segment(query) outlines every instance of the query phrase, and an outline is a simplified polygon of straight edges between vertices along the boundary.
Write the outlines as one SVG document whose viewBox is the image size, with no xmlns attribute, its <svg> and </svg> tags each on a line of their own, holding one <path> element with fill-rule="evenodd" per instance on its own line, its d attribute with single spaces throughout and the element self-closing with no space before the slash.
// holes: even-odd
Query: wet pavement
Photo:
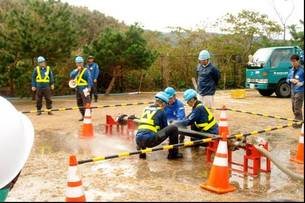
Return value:
<svg viewBox="0 0 305 203">
<path fill-rule="evenodd" d="M 304 201 L 304 183 L 292 180 L 273 165 L 271 173 L 263 173 L 258 177 L 244 176 L 240 173 L 232 172 L 230 182 L 237 188 L 235 192 L 219 195 L 203 190 L 198 186 L 207 180 L 211 165 L 206 159 L 206 152 L 202 146 L 198 149 L 190 148 L 180 149 L 185 158 L 178 160 L 167 160 L 167 151 L 160 151 L 148 154 L 146 160 L 140 160 L 137 155 L 123 158 L 108 160 L 97 163 L 90 163 L 78 166 L 85 191 L 87 201 L 236 201 L 256 201 L 285 200 Z M 35 127 L 35 141 L 31 155 L 24 168 L 18 181 L 8 197 L 7 201 L 64 201 L 68 166 L 68 158 L 70 154 L 75 154 L 79 160 L 90 158 L 101 155 L 105 156 L 136 150 L 134 141 L 118 135 L 108 136 L 104 134 L 105 114 L 116 116 L 123 113 L 139 115 L 144 109 L 144 105 L 115 108 L 97 109 L 93 111 L 93 122 L 95 134 L 93 138 L 80 138 L 80 131 L 82 123 L 77 121 L 80 116 L 78 111 L 55 112 L 55 116 L 28 114 Z M 262 97 L 255 92 L 247 92 L 247 98 L 237 100 L 230 97 L 229 91 L 219 91 L 215 98 L 217 108 L 224 104 L 228 107 L 292 118 L 290 99 L 280 99 L 273 97 Z M 284 166 L 297 173 L 304 174 L 304 165 L 298 165 L 288 160 L 295 152 L 300 130 L 289 128 L 258 135 L 269 141 L 271 152 Z M 230 128 L 230 133 L 245 132 L 286 124 L 287 122 L 274 119 L 232 112 L 228 112 Z M 151 101 L 152 93 L 137 95 L 102 97 L 98 104 L 128 103 L 132 102 Z M 75 106 L 74 97 L 54 100 L 54 107 L 66 107 Z M 19 110 L 31 110 L 34 106 L 34 102 L 27 100 L 13 101 Z M 241 162 L 244 154 L 243 150 L 234 151 L 234 160 Z M 219 117 L 220 111 L 214 111 L 215 117 Z"/>
</svg>

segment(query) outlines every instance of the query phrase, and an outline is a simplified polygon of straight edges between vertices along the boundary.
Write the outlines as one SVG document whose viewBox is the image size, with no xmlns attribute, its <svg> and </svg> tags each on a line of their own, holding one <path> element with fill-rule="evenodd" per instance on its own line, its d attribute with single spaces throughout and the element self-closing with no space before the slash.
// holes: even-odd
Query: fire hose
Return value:
<svg viewBox="0 0 305 203">
<path fill-rule="evenodd" d="M 283 172 L 290 177 L 295 180 L 304 181 L 304 176 L 303 176 L 299 174 L 295 173 L 288 169 L 283 166 L 282 163 L 273 157 L 271 153 L 262 147 L 258 145 L 254 145 L 256 149 L 266 157 L 272 161 L 274 165 L 275 165 Z"/>
</svg>

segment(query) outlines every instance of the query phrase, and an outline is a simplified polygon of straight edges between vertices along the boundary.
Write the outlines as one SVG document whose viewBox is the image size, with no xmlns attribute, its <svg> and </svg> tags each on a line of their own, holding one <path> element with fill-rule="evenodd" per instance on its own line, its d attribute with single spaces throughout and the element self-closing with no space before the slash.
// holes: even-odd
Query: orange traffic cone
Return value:
<svg viewBox="0 0 305 203">
<path fill-rule="evenodd" d="M 66 198 L 66 202 L 85 202 L 86 200 L 82 185 L 82 182 L 77 174 L 77 161 L 76 156 L 72 155 L 69 157 L 69 161 L 68 178 L 67 183 Z"/>
<path fill-rule="evenodd" d="M 227 107 L 223 106 L 221 111 L 219 124 L 219 134 L 222 138 L 226 139 L 229 134 L 228 121 L 226 113 L 226 108 Z"/>
<path fill-rule="evenodd" d="M 236 190 L 236 189 L 233 185 L 229 184 L 229 172 L 228 159 L 228 155 L 227 136 L 229 135 L 228 124 L 225 110 L 225 106 L 221 112 L 219 126 L 219 133 L 222 137 L 222 139 L 219 143 L 217 149 L 213 163 L 209 176 L 207 183 L 201 184 L 200 187 L 207 190 L 220 194 L 230 192 Z"/>
<path fill-rule="evenodd" d="M 92 137 L 93 135 L 93 127 L 92 123 L 91 114 L 90 104 L 88 104 L 90 103 L 86 104 L 86 106 L 84 118 L 83 123 L 82 136 L 87 137 Z"/>
<path fill-rule="evenodd" d="M 299 137 L 299 142 L 297 148 L 297 153 L 295 157 L 291 157 L 291 160 L 297 163 L 304 164 L 304 125 L 303 123 L 301 130 L 301 135 Z"/>
</svg>

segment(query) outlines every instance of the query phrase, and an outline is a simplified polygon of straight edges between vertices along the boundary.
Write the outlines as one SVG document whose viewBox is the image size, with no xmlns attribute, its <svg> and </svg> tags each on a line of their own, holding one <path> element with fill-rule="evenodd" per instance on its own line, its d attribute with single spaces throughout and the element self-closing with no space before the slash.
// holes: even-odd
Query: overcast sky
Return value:
<svg viewBox="0 0 305 203">
<path fill-rule="evenodd" d="M 263 14 L 267 14 L 271 19 L 280 22 L 279 18 L 273 8 L 273 2 L 275 2 L 276 7 L 284 20 L 287 17 L 295 4 L 294 12 L 288 19 L 287 24 L 298 24 L 300 19 L 304 20 L 304 0 L 61 0 L 64 2 L 75 5 L 88 7 L 91 10 L 97 10 L 108 16 L 112 16 L 120 21 L 124 21 L 128 25 L 138 22 L 146 29 L 162 31 L 168 31 L 167 27 L 179 27 L 195 29 L 199 27 L 208 29 L 210 31 L 210 26 L 216 19 L 221 17 L 228 12 L 233 13 L 237 13 L 243 9 L 257 11 Z"/>
</svg>

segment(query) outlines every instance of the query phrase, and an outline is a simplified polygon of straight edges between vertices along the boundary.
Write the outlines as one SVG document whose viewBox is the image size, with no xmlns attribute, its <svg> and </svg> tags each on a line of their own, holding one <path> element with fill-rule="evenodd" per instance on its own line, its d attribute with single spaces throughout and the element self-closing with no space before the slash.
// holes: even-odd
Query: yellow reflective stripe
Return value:
<svg viewBox="0 0 305 203">
<path fill-rule="evenodd" d="M 71 108 L 74 110 L 76 110 L 80 108 L 76 106 Z"/>
<path fill-rule="evenodd" d="M 268 117 L 269 117 L 269 114 L 262 114 L 263 116 Z"/>
<path fill-rule="evenodd" d="M 101 157 L 97 157 L 93 158 L 93 160 L 94 162 L 99 161 L 105 160 L 105 157 L 103 156 L 99 156 Z"/>
<path fill-rule="evenodd" d="M 213 117 L 213 116 L 211 112 L 208 108 L 205 107 L 205 108 L 208 113 L 208 119 L 209 121 L 214 118 Z"/>
<path fill-rule="evenodd" d="M 59 111 L 65 111 L 67 109 L 65 108 L 59 108 Z"/>
<path fill-rule="evenodd" d="M 195 123 L 196 127 L 201 128 L 203 128 L 204 131 L 207 131 L 208 130 L 216 124 L 216 120 L 214 118 L 213 121 L 210 123 L 203 123 L 199 124 Z"/>
<path fill-rule="evenodd" d="M 167 145 L 162 147 L 164 148 L 162 149 L 166 150 L 173 149 L 173 145 Z"/>
<path fill-rule="evenodd" d="M 272 130 L 272 128 L 267 128 L 266 127 L 265 132 L 268 132 Z"/>
<path fill-rule="evenodd" d="M 158 130 L 156 126 L 147 125 L 143 124 L 142 124 L 137 128 L 140 129 L 147 129 L 152 131 L 156 133 L 157 133 Z"/>
<path fill-rule="evenodd" d="M 140 153 L 151 153 L 152 152 L 152 148 L 148 148 L 140 151 L 142 152 Z"/>
<path fill-rule="evenodd" d="M 203 130 L 206 131 L 208 130 L 216 124 L 216 120 L 214 118 L 213 121 L 210 123 L 205 127 L 204 128 Z"/>
<path fill-rule="evenodd" d="M 36 113 L 38 111 L 36 110 L 31 110 L 30 113 Z"/>
<path fill-rule="evenodd" d="M 192 141 L 186 141 L 188 142 L 184 142 L 184 146 L 190 146 L 194 144 L 194 142 Z"/>
<path fill-rule="evenodd" d="M 153 125 L 154 125 L 154 120 L 150 119 L 147 119 L 141 118 L 140 121 L 142 123 Z"/>
<path fill-rule="evenodd" d="M 130 155 L 129 152 L 124 152 L 117 155 L 120 157 L 129 156 Z"/>
<path fill-rule="evenodd" d="M 88 85 L 88 82 L 87 81 L 83 79 L 83 76 L 86 70 L 87 70 L 85 67 L 77 78 L 76 80 L 77 84 L 77 86 L 84 86 Z"/>
<path fill-rule="evenodd" d="M 36 82 L 43 82 L 47 83 L 50 82 L 49 76 L 50 68 L 48 65 L 46 68 L 47 69 L 45 73 L 45 77 L 43 78 L 42 78 L 40 70 L 40 67 L 38 66 L 36 66 L 37 74 L 36 78 Z"/>
</svg>

